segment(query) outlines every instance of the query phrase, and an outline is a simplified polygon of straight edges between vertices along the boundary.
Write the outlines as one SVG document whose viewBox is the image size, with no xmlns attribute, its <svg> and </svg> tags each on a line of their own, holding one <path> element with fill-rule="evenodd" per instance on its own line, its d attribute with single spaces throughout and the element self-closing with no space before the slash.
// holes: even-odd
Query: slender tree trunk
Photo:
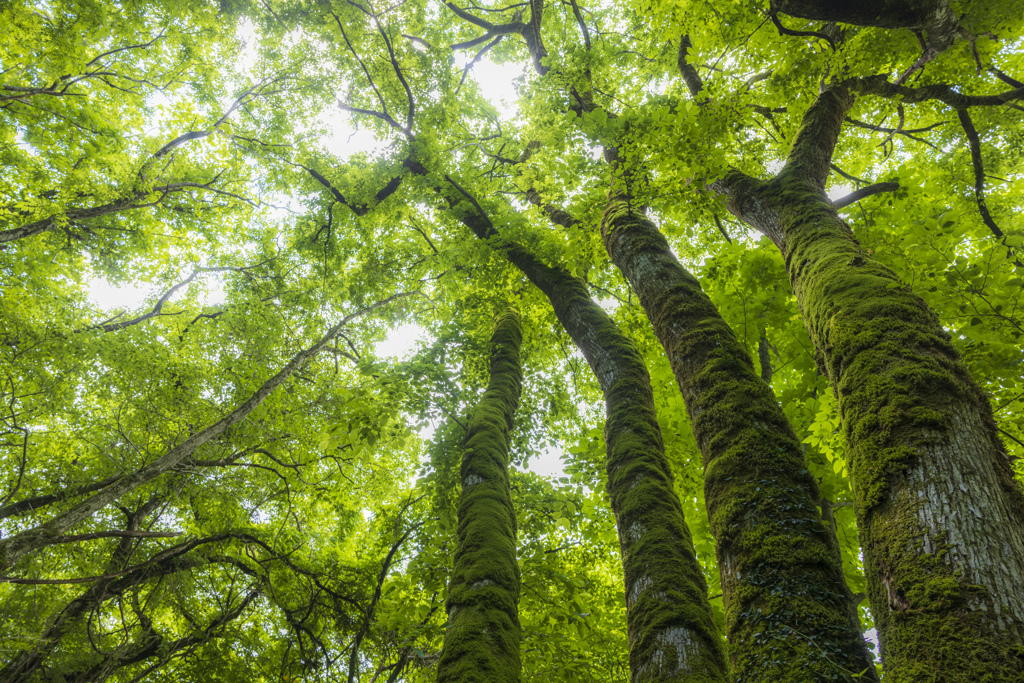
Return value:
<svg viewBox="0 0 1024 683">
<path fill-rule="evenodd" d="M 600 228 L 609 254 L 634 289 L 665 350 L 683 396 L 705 465 L 705 498 L 715 542 L 726 612 L 726 631 L 736 681 L 849 681 L 851 674 L 863 674 L 863 680 L 878 680 L 860 630 L 855 604 L 845 582 L 835 540 L 822 523 L 816 504 L 819 498 L 816 483 L 807 470 L 800 443 L 768 385 L 756 374 L 751 358 L 693 276 L 681 266 L 657 227 L 621 196 L 611 198 Z"/>
<path fill-rule="evenodd" d="M 824 194 L 825 179 L 845 112 L 853 103 L 853 94 L 842 83 L 825 92 L 808 111 L 785 168 L 771 181 L 759 181 L 734 171 L 716 186 L 728 195 L 730 210 L 770 237 L 782 250 L 795 294 L 824 370 L 837 396 L 855 497 L 871 602 L 887 676 L 896 681 L 1020 681 L 1024 671 L 1024 500 L 1000 441 L 987 397 L 968 373 L 939 320 L 896 275 L 867 256 Z"/>
<path fill-rule="evenodd" d="M 522 336 L 518 311 L 510 308 L 498 317 L 491 340 L 490 379 L 486 392 L 469 418 L 465 449 L 461 466 L 462 491 L 458 511 L 458 544 L 447 599 L 448 622 L 437 677 L 440 683 L 518 683 L 521 674 L 518 605 L 520 589 L 520 574 L 516 556 L 516 517 L 512 502 L 508 476 L 509 436 L 521 390 L 522 374 L 519 355 Z"/>
<path fill-rule="evenodd" d="M 589 294 L 586 283 L 560 268 L 546 265 L 526 249 L 501 237 L 482 206 L 449 177 L 445 179 L 455 190 L 437 187 L 459 219 L 481 239 L 486 239 L 548 297 L 559 320 L 584 355 L 604 392 L 607 417 L 605 426 L 607 485 L 618 532 L 623 566 L 632 683 L 679 681 L 725 682 L 727 666 L 722 645 L 707 598 L 707 589 L 674 486 L 656 415 L 649 375 L 640 353 Z"/>
</svg>

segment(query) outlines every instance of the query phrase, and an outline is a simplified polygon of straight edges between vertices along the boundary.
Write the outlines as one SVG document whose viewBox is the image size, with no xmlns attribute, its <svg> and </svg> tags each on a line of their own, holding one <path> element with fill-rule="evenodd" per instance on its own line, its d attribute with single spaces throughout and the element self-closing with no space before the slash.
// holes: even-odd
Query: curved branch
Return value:
<svg viewBox="0 0 1024 683">
<path fill-rule="evenodd" d="M 984 193 L 984 184 L 985 176 L 979 135 L 968 112 L 960 109 L 957 113 L 962 127 L 969 143 L 972 163 L 975 179 L 974 189 L 977 206 L 983 221 L 996 238 L 1003 238 L 1004 234 L 995 222 L 988 209 Z"/>
<path fill-rule="evenodd" d="M 833 208 L 837 210 L 843 208 L 872 195 L 885 192 L 892 192 L 898 190 L 901 186 L 896 182 L 880 182 L 857 190 L 841 198 L 832 201 Z"/>
<path fill-rule="evenodd" d="M 1024 98 L 1024 86 L 992 95 L 966 95 L 958 92 L 949 84 L 935 84 L 914 88 L 889 82 L 884 74 L 862 78 L 850 79 L 844 82 L 850 88 L 862 94 L 868 94 L 891 98 L 901 97 L 904 103 L 917 103 L 929 100 L 939 100 L 957 111 L 976 106 L 999 106 L 1003 105 L 1016 106 L 1011 103 Z"/>
<path fill-rule="evenodd" d="M 785 35 L 797 37 L 813 37 L 827 41 L 833 52 L 837 51 L 837 47 L 831 36 L 824 33 L 813 31 L 802 31 L 790 29 L 785 27 L 778 18 L 777 13 L 778 10 L 773 7 L 769 12 L 769 17 L 781 35 Z"/>
</svg>

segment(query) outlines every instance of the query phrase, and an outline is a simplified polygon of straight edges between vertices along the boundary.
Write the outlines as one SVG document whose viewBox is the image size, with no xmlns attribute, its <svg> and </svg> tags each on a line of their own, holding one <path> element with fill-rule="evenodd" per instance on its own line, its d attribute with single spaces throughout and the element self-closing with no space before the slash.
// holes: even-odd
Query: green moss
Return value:
<svg viewBox="0 0 1024 683">
<path fill-rule="evenodd" d="M 609 254 L 629 280 L 664 347 L 684 399 L 705 464 L 705 496 L 722 577 L 727 632 L 736 681 L 844 681 L 866 669 L 864 680 L 876 680 L 866 648 L 854 618 L 855 606 L 846 588 L 833 539 L 822 523 L 816 505 L 819 493 L 804 463 L 801 446 L 769 387 L 758 377 L 750 357 L 696 281 L 676 260 L 664 238 L 651 222 L 628 209 L 624 202 L 610 202 L 601 227 Z"/>
<path fill-rule="evenodd" d="M 998 459 L 999 447 L 988 401 L 970 377 L 937 318 L 891 271 L 866 256 L 853 236 L 820 192 L 788 170 L 756 191 L 777 210 L 783 233 L 781 245 L 793 287 L 823 368 L 837 395 L 843 431 L 849 446 L 849 469 L 855 495 L 873 613 L 879 632 L 888 678 L 896 681 L 1021 680 L 1022 663 L 1010 655 L 1020 638 L 977 607 L 985 593 L 956 574 L 943 552 L 926 553 L 925 530 L 912 511 L 892 504 L 894 493 L 922 485 L 909 482 L 905 474 L 916 465 L 922 452 L 951 439 L 954 410 L 965 411 L 983 436 L 973 447 L 993 454 L 993 467 L 1007 483 L 1001 491 L 989 492 L 1020 513 L 1022 498 L 1005 464 Z"/>
<path fill-rule="evenodd" d="M 515 682 L 520 680 L 520 628 L 518 617 L 520 578 L 516 554 L 516 522 L 511 500 L 507 468 L 509 435 L 520 394 L 522 377 L 519 356 L 521 332 L 519 315 L 513 308 L 498 317 L 491 341 L 490 382 L 482 398 L 469 417 L 466 443 L 461 468 L 462 491 L 458 511 L 458 543 L 447 600 L 448 623 L 438 670 L 438 682 Z"/>
<path fill-rule="evenodd" d="M 608 490 L 620 538 L 625 586 L 632 680 L 636 682 L 681 680 L 715 682 L 726 681 L 726 659 L 707 598 L 707 589 L 674 487 L 659 428 L 647 369 L 636 347 L 591 298 L 585 284 L 563 270 L 542 265 L 526 251 L 511 249 L 509 256 L 549 298 L 558 317 L 586 357 L 604 392 L 607 414 L 606 427 Z"/>
</svg>

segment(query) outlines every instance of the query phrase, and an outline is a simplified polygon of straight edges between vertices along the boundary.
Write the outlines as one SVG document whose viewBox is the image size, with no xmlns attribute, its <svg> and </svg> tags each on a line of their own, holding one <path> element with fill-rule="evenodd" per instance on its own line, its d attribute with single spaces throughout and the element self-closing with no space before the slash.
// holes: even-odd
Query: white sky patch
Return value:
<svg viewBox="0 0 1024 683">
<path fill-rule="evenodd" d="M 148 284 L 142 283 L 124 286 L 115 286 L 103 278 L 97 278 L 89 281 L 89 298 L 100 309 L 109 311 L 116 310 L 134 310 L 142 307 L 151 294 L 151 289 Z"/>
<path fill-rule="evenodd" d="M 467 78 L 473 78 L 478 85 L 481 95 L 491 103 L 499 112 L 502 119 L 510 119 L 518 116 L 518 94 L 513 80 L 522 75 L 526 65 L 522 63 L 515 63 L 497 64 L 490 61 L 485 57 L 473 66 Z"/>
<path fill-rule="evenodd" d="M 878 634 L 876 628 L 872 628 L 867 630 L 864 634 L 865 639 L 869 642 L 869 646 L 873 650 L 870 654 L 877 660 L 878 659 L 879 647 Z"/>
<path fill-rule="evenodd" d="M 834 201 L 838 199 L 846 196 L 853 192 L 853 188 L 845 183 L 841 185 L 836 185 L 827 190 L 827 195 L 829 199 Z"/>
<path fill-rule="evenodd" d="M 237 70 L 241 73 L 246 74 L 250 74 L 256 62 L 257 56 L 257 47 L 258 37 L 256 33 L 256 26 L 250 18 L 246 17 L 239 22 L 236 37 L 242 44 L 243 48 L 236 64 Z"/>
<path fill-rule="evenodd" d="M 393 358 L 400 361 L 406 360 L 414 351 L 418 343 L 426 338 L 426 331 L 422 326 L 414 324 L 403 324 L 392 329 L 384 340 L 378 343 L 375 348 L 375 355 L 379 358 Z"/>
<path fill-rule="evenodd" d="M 618 308 L 619 308 L 620 302 L 614 298 L 596 299 L 600 307 L 606 311 L 609 315 L 613 315 Z"/>
<path fill-rule="evenodd" d="M 546 478 L 551 479 L 565 476 L 564 464 L 562 458 L 564 451 L 560 446 L 549 446 L 537 455 L 531 455 L 524 470 Z"/>
<path fill-rule="evenodd" d="M 328 132 L 320 139 L 320 143 L 330 152 L 342 160 L 347 159 L 350 155 L 361 152 L 368 154 L 371 158 L 378 156 L 394 141 L 390 139 L 380 140 L 367 128 L 354 126 L 351 115 L 336 108 L 331 108 L 322 115 L 319 122 Z"/>
</svg>

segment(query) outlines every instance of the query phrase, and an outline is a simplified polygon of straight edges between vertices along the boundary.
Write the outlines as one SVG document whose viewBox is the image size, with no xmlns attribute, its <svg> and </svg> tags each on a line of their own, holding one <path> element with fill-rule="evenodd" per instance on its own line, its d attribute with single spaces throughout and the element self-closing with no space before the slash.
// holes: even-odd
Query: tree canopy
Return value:
<svg viewBox="0 0 1024 683">
<path fill-rule="evenodd" d="M 831 532 L 861 631 L 876 642 L 856 513 L 872 507 L 888 483 L 851 486 L 850 466 L 867 471 L 851 440 L 887 428 L 854 420 L 828 380 L 843 363 L 820 348 L 819 314 L 796 300 L 781 234 L 737 178 L 766 183 L 797 164 L 818 168 L 823 190 L 864 251 L 933 312 L 991 407 L 1004 457 L 1021 483 L 1024 452 L 1024 167 L 1024 12 L 1018 2 L 876 2 L 871 11 L 839 13 L 827 3 L 654 0 L 473 3 L 368 0 L 67 1 L 0 3 L 0 432 L 0 590 L 3 681 L 199 680 L 422 681 L 437 679 L 459 526 L 460 462 L 489 374 L 494 318 L 513 304 L 521 318 L 522 390 L 511 431 L 509 482 L 521 586 L 518 605 L 523 679 L 630 681 L 629 595 L 606 462 L 613 459 L 611 384 L 540 280 L 565 277 L 613 321 L 646 366 L 661 443 L 711 608 L 708 633 L 729 630 L 715 541 L 727 533 L 705 499 L 705 459 L 670 362 L 636 291 L 607 253 L 604 231 L 616 196 L 651 219 L 750 355 L 799 439 L 819 518 Z M 833 96 L 844 101 L 829 154 L 794 154 L 811 130 L 813 107 Z M 92 293 L 100 281 L 149 292 L 138 307 L 99 303 Z M 394 331 L 421 339 L 401 358 L 376 351 Z M 510 78 L 505 101 L 493 101 L 491 78 Z M 534 472 L 537 462 L 561 458 L 554 476 Z M 869 675 L 835 665 L 835 681 Z M 717 643 L 735 665 L 736 642 Z"/>
</svg>

